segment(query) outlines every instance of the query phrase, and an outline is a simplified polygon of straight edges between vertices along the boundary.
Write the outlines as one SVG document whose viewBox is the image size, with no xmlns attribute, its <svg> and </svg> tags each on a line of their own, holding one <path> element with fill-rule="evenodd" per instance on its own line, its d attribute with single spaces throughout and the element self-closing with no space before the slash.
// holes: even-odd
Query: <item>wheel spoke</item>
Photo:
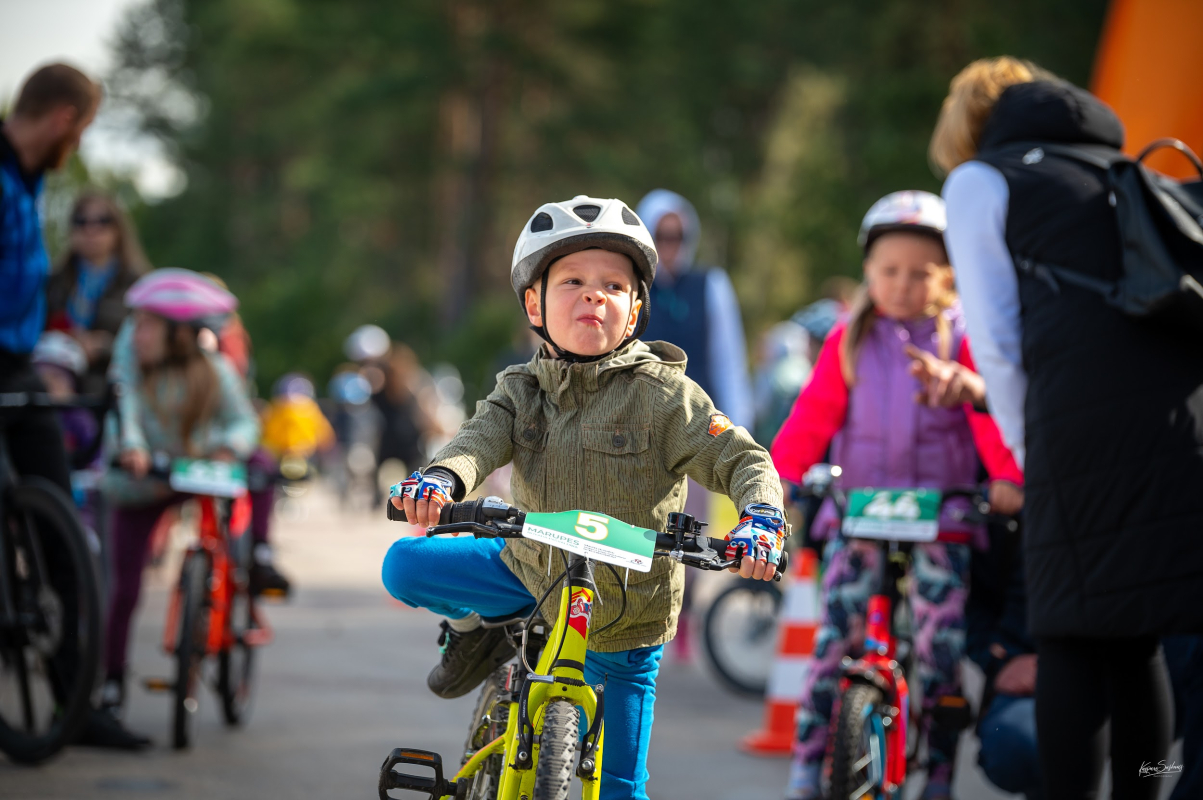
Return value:
<svg viewBox="0 0 1203 800">
<path fill-rule="evenodd" d="M 857 772 L 868 767 L 872 763 L 873 757 L 873 753 L 866 753 L 862 758 L 853 765 L 852 769 Z"/>
</svg>

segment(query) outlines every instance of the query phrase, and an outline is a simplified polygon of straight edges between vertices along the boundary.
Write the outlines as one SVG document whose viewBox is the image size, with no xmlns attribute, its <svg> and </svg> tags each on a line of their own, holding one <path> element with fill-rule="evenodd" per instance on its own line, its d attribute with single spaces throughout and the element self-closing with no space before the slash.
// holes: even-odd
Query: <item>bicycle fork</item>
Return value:
<svg viewBox="0 0 1203 800">
<path fill-rule="evenodd" d="M 903 668 L 896 660 L 896 639 L 891 630 L 893 607 L 889 596 L 876 594 L 869 597 L 865 625 L 865 655 L 855 661 L 846 657 L 840 683 L 840 696 L 843 696 L 852 682 L 863 682 L 875 686 L 883 692 L 887 706 L 882 712 L 881 721 L 884 728 L 885 748 L 883 790 L 887 798 L 893 797 L 905 780 L 907 768 L 907 740 L 910 715 L 909 702 L 909 689 Z"/>
</svg>

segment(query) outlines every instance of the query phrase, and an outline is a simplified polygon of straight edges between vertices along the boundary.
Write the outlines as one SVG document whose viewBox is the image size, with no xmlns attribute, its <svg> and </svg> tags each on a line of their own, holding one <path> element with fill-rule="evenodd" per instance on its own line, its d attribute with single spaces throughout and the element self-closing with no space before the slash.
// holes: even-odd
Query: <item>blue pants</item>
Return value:
<svg viewBox="0 0 1203 800">
<path fill-rule="evenodd" d="M 1024 794 L 1027 800 L 1041 800 L 1044 796 L 1040 771 L 1037 741 L 1034 697 L 1028 697 L 998 694 L 993 699 L 978 726 L 980 745 L 978 761 L 988 779 L 1003 791 Z"/>
<path fill-rule="evenodd" d="M 394 543 L 384 559 L 383 582 L 392 596 L 410 606 L 425 608 L 454 620 L 475 612 L 485 619 L 503 619 L 528 614 L 535 608 L 535 598 L 500 559 L 504 539 L 442 538 L 405 538 Z M 653 720 L 655 683 L 663 650 L 663 645 L 613 653 L 587 652 L 584 673 L 588 683 L 605 683 L 605 738 L 600 800 L 648 800 L 645 788 L 649 776 L 646 762 Z"/>
</svg>

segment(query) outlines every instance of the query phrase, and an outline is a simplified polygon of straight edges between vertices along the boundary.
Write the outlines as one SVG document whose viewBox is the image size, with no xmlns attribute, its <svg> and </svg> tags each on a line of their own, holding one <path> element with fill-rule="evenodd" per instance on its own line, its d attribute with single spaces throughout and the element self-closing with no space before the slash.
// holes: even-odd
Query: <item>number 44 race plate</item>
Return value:
<svg viewBox="0 0 1203 800">
<path fill-rule="evenodd" d="M 655 548 L 655 532 L 629 525 L 611 517 L 590 512 L 570 511 L 557 513 L 528 513 L 523 528 L 523 536 L 585 557 L 642 572 L 650 572 Z"/>
<path fill-rule="evenodd" d="M 842 533 L 847 537 L 905 541 L 927 542 L 936 540 L 939 532 L 939 514 L 942 492 L 931 489 L 869 489 L 850 490 L 848 497 L 848 508 L 842 526 Z"/>
</svg>

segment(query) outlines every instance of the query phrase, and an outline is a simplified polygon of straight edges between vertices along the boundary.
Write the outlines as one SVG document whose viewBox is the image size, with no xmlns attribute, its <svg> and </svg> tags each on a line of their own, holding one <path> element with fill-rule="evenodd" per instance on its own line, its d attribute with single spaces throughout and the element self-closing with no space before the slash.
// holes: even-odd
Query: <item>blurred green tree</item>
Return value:
<svg viewBox="0 0 1203 800">
<path fill-rule="evenodd" d="M 372 320 L 412 345 L 423 359 L 452 359 L 464 372 L 470 398 L 489 388 L 484 370 L 510 342 L 518 312 L 506 278 L 515 233 L 539 203 L 580 194 L 621 197 L 633 204 L 652 187 L 668 186 L 694 199 L 704 220 L 704 257 L 731 268 L 753 334 L 813 297 L 822 278 L 860 270 L 854 232 L 866 207 L 882 193 L 905 187 L 939 189 L 926 161 L 926 142 L 949 79 L 968 59 L 1004 52 L 1029 57 L 1081 84 L 1088 76 L 1104 9 L 1096 0 L 1021 0 L 1005 5 L 977 0 L 757 0 L 561 0 L 356 0 L 153 0 L 130 11 L 118 35 L 111 94 L 169 148 L 189 179 L 182 195 L 140 210 L 142 233 L 154 262 L 215 271 L 240 295 L 264 381 L 297 367 L 323 378 L 339 359 L 342 340 L 356 325 Z"/>
</svg>

